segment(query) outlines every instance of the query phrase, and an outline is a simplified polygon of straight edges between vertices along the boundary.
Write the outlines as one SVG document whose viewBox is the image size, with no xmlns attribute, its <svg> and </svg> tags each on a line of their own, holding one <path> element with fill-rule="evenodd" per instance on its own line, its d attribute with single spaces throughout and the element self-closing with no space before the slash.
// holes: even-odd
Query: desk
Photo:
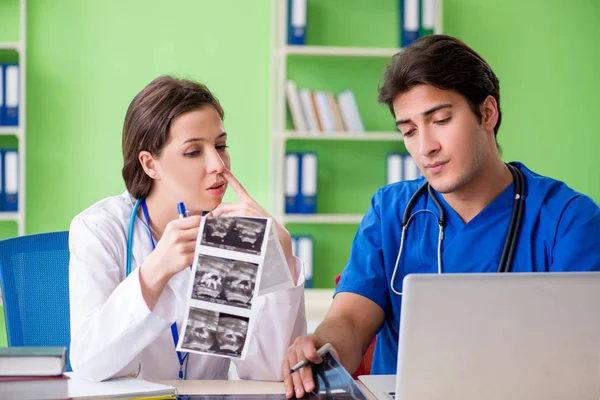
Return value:
<svg viewBox="0 0 600 400">
<path fill-rule="evenodd" d="M 248 380 L 216 380 L 212 381 L 208 380 L 190 380 L 186 381 L 180 380 L 162 380 L 153 382 L 176 387 L 179 395 L 207 395 L 230 394 L 285 394 L 285 388 L 283 382 L 246 381 Z M 360 381 L 356 382 L 361 388 L 366 393 L 370 400 L 376 400 L 374 396 L 368 391 Z"/>
<path fill-rule="evenodd" d="M 250 381 L 246 380 L 161 380 L 152 382 L 176 387 L 179 395 L 191 395 L 228 394 L 285 394 L 285 385 L 281 382 Z"/>
</svg>

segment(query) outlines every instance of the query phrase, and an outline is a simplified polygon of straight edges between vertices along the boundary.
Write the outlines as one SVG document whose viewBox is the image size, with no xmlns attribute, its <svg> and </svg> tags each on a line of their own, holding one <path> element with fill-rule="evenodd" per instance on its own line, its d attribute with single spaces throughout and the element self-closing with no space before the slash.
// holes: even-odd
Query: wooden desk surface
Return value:
<svg viewBox="0 0 600 400">
<path fill-rule="evenodd" d="M 183 380 L 164 380 L 153 382 L 176 387 L 179 395 L 201 395 L 246 394 L 285 394 L 285 388 L 282 382 L 250 381 L 246 380 Z M 357 383 L 365 393 L 371 400 L 375 400 L 375 398 L 361 382 L 357 380 Z"/>
<path fill-rule="evenodd" d="M 285 385 L 281 382 L 249 381 L 247 380 L 164 380 L 153 382 L 176 387 L 179 395 L 239 394 L 285 394 Z"/>
</svg>

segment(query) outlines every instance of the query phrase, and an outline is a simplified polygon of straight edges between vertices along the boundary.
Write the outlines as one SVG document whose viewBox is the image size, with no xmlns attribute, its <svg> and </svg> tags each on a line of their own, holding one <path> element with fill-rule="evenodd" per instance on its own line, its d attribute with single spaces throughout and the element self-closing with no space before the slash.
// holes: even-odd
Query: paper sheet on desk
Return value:
<svg viewBox="0 0 600 400">
<path fill-rule="evenodd" d="M 293 286 L 293 281 L 272 225 L 271 218 L 229 217 L 210 217 L 202 219 L 197 241 L 191 279 L 187 295 L 186 309 L 177 348 L 181 351 L 240 359 L 244 359 L 247 352 L 249 332 L 254 330 L 254 320 L 252 310 L 253 301 L 257 296 Z"/>
<path fill-rule="evenodd" d="M 175 387 L 150 382 L 139 379 L 131 378 L 121 378 L 100 382 L 87 381 L 79 378 L 72 373 L 66 373 L 70 378 L 68 384 L 68 392 L 69 398 L 76 399 L 109 399 L 141 397 L 177 395 Z"/>
</svg>

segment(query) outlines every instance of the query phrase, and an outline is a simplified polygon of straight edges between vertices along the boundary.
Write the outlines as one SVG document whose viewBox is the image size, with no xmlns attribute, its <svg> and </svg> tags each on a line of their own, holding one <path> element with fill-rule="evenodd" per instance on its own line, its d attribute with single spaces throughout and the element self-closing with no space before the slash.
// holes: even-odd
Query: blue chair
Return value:
<svg viewBox="0 0 600 400">
<path fill-rule="evenodd" d="M 68 231 L 61 231 L 16 237 L 0 241 L 0 281 L 4 306 L 7 333 L 9 346 L 67 346 L 67 361 L 66 370 L 71 371 L 69 360 L 70 328 L 68 267 L 69 263 Z"/>
</svg>

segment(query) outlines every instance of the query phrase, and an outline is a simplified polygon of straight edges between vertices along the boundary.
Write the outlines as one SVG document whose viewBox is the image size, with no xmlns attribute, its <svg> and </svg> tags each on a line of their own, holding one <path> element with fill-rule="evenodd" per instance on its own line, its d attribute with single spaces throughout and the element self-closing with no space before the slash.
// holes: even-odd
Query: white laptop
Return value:
<svg viewBox="0 0 600 400">
<path fill-rule="evenodd" d="M 379 399 L 391 399 L 389 392 L 395 392 L 395 398 L 401 400 L 497 400 L 533 400 L 600 399 L 600 272 L 576 273 L 536 273 L 408 275 L 404 280 L 397 375 L 361 376 L 360 380 Z"/>
</svg>

